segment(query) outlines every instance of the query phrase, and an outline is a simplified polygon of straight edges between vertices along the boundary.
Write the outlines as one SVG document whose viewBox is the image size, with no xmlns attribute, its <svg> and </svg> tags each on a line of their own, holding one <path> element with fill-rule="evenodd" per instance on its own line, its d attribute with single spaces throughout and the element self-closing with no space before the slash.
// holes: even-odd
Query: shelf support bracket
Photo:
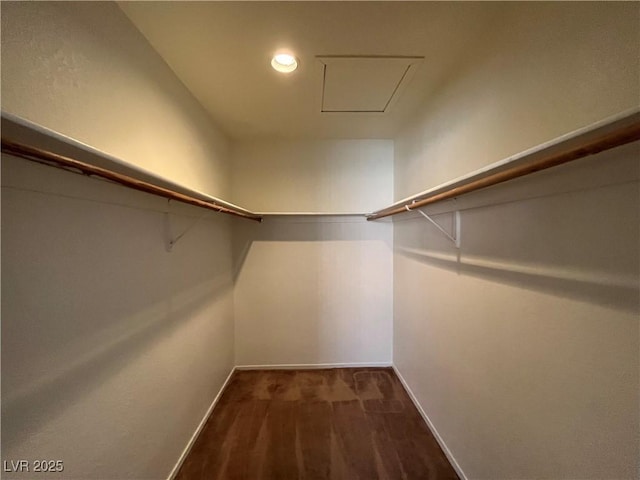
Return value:
<svg viewBox="0 0 640 480">
<path fill-rule="evenodd" d="M 454 235 L 450 234 L 444 229 L 434 220 L 430 216 L 419 209 L 414 210 L 419 213 L 427 220 L 432 224 L 451 241 L 454 243 L 455 247 L 459 249 L 461 244 L 461 226 L 460 213 L 457 209 L 453 214 L 453 223 Z M 405 209 L 408 211 L 413 211 L 409 205 L 405 205 Z"/>
<path fill-rule="evenodd" d="M 182 233 L 174 237 L 172 229 L 171 221 L 170 216 L 170 212 L 167 210 L 164 215 L 165 244 L 166 251 L 170 253 L 179 240 L 202 220 L 207 216 L 209 212 L 206 212 L 202 215 L 193 221 L 193 223 L 186 228 Z M 170 198 L 168 201 L 168 207 L 170 207 Z"/>
</svg>

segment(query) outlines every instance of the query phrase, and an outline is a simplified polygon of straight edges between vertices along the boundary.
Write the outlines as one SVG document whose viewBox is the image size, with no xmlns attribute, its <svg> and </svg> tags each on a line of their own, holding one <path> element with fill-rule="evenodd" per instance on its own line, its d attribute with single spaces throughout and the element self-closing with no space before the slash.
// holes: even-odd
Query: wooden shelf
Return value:
<svg viewBox="0 0 640 480">
<path fill-rule="evenodd" d="M 584 128 L 577 130 L 458 178 L 406 198 L 373 213 L 355 212 L 253 212 L 219 198 L 188 188 L 49 129 L 8 113 L 2 112 L 2 151 L 22 158 L 73 171 L 104 178 L 137 190 L 254 221 L 261 221 L 263 217 L 302 217 L 359 216 L 374 220 L 398 214 L 494 185 L 572 161 L 635 141 L 640 140 L 640 109 L 633 109 Z"/>
<path fill-rule="evenodd" d="M 186 187 L 117 158 L 71 138 L 16 116 L 2 112 L 2 152 L 32 161 L 83 174 L 100 177 L 137 190 L 177 201 L 254 221 L 262 221 L 262 216 L 226 201 Z"/>
<path fill-rule="evenodd" d="M 640 140 L 640 109 L 633 109 L 562 136 L 463 176 L 406 198 L 380 210 L 375 211 L 368 216 L 368 220 L 374 220 L 406 212 L 410 210 L 455 197 L 572 161 L 632 142 Z"/>
</svg>

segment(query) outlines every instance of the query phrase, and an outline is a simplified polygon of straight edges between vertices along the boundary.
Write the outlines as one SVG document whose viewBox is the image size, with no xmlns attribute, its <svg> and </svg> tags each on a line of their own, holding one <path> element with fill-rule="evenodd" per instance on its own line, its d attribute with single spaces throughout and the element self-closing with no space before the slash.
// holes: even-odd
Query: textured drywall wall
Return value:
<svg viewBox="0 0 640 480">
<path fill-rule="evenodd" d="M 187 187 L 225 198 L 229 195 L 229 176 L 227 168 L 227 141 L 212 124 L 206 112 L 115 4 L 110 2 L 2 2 L 2 109 L 60 132 Z"/>
<path fill-rule="evenodd" d="M 234 300 L 236 316 L 236 364 L 241 365 L 356 363 L 387 363 L 391 362 L 392 300 L 392 224 L 387 222 L 377 223 L 368 222 L 362 217 L 270 217 L 259 225 L 236 223 L 234 230 L 234 258 L 236 277 Z M 232 180 L 234 201 L 258 211 L 366 212 L 392 201 L 393 143 L 388 140 L 354 140 L 292 141 L 275 140 L 233 144 Z"/>
<path fill-rule="evenodd" d="M 213 213 L 198 222 L 203 210 L 172 204 L 171 227 L 175 235 L 192 227 L 169 254 L 165 249 L 165 200 L 11 157 L 2 157 L 2 460 L 63 460 L 65 469 L 60 478 L 94 479 L 111 478 L 166 478 L 233 367 L 232 275 L 229 220 Z M 28 474 L 4 474 L 3 478 L 31 478 Z"/>
<path fill-rule="evenodd" d="M 233 201 L 256 211 L 333 212 L 367 212 L 389 203 L 392 197 L 393 159 L 393 142 L 389 140 L 351 140 L 295 141 L 269 141 L 237 142 L 233 147 L 232 182 Z"/>
<path fill-rule="evenodd" d="M 426 209 L 449 229 L 451 225 L 450 211 L 461 208 L 462 247 L 458 252 L 449 241 L 416 214 L 398 217 L 394 224 L 394 362 L 468 479 L 502 479 L 637 478 L 639 442 L 639 232 L 638 145 L 632 145 Z M 402 198 L 639 104 L 638 4 L 531 3 L 507 5 L 503 25 L 497 25 L 487 43 L 479 42 L 471 62 L 463 64 L 395 141 L 395 197 Z"/>
<path fill-rule="evenodd" d="M 171 203 L 173 234 L 190 229 L 170 254 L 165 249 L 164 212 L 168 201 L 113 185 L 2 156 L 2 460 L 63 460 L 63 478 L 88 479 L 121 478 L 167 478 L 233 365 L 233 319 L 230 220 L 212 213 L 198 223 L 203 210 Z M 227 143 L 211 125 L 206 114 L 116 6 L 107 2 L 34 3 L 2 3 L 2 108 L 84 142 L 182 184 L 215 195 L 228 194 Z M 44 474 L 4 474 L 2 478 L 40 478 Z"/>
<path fill-rule="evenodd" d="M 515 2 L 503 4 L 503 19 L 475 45 L 443 81 L 439 88 L 432 90 L 431 98 L 395 139 L 396 167 L 394 171 L 394 197 L 400 199 L 452 179 L 571 131 L 638 105 L 640 101 L 640 81 L 638 77 L 639 7 L 635 3 L 617 2 L 570 3 L 566 2 Z"/>
<path fill-rule="evenodd" d="M 234 292 L 236 336 L 236 365 L 246 365 L 377 363 L 390 363 L 392 343 L 392 224 L 367 222 L 363 217 L 283 218 L 266 218 L 263 224 L 238 223 L 234 224 L 234 257 L 236 280 Z"/>
</svg>

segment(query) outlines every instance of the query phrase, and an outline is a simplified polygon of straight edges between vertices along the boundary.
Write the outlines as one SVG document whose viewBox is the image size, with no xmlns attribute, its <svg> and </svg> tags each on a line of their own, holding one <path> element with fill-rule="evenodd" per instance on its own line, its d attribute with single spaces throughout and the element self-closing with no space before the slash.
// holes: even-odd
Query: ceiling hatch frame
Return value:
<svg viewBox="0 0 640 480">
<path fill-rule="evenodd" d="M 317 55 L 316 58 L 322 66 L 321 73 L 321 90 L 319 98 L 319 109 L 321 114 L 325 115 L 348 114 L 358 114 L 381 115 L 389 113 L 409 83 L 414 74 L 424 59 L 424 56 L 388 55 Z M 386 60 L 392 62 L 401 63 L 403 68 L 400 74 L 396 76 L 395 82 L 385 95 L 386 101 L 382 108 L 370 109 L 346 109 L 327 108 L 326 103 L 327 77 L 327 68 L 336 62 L 348 61 L 351 60 L 379 60 L 383 62 Z"/>
</svg>

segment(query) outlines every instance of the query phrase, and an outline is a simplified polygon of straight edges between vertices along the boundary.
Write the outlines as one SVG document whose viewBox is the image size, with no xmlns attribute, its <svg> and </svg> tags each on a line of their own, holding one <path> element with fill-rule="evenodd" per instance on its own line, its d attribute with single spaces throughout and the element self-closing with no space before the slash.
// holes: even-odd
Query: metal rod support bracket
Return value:
<svg viewBox="0 0 640 480">
<path fill-rule="evenodd" d="M 165 245 L 167 252 L 171 252 L 173 248 L 177 243 L 180 239 L 184 237 L 186 233 L 194 227 L 202 220 L 206 217 L 209 212 L 206 212 L 202 215 L 193 221 L 193 223 L 189 226 L 180 234 L 174 237 L 171 223 L 170 212 L 166 211 L 164 215 Z M 168 208 L 170 205 L 170 198 L 168 202 Z"/>
<path fill-rule="evenodd" d="M 419 213 L 427 220 L 432 224 L 451 241 L 454 243 L 455 247 L 459 249 L 461 245 L 461 226 L 460 213 L 457 209 L 453 214 L 453 226 L 454 234 L 452 235 L 444 229 L 434 220 L 430 216 L 419 209 L 414 210 Z M 413 211 L 409 205 L 405 205 L 405 209 L 408 211 Z"/>
</svg>

